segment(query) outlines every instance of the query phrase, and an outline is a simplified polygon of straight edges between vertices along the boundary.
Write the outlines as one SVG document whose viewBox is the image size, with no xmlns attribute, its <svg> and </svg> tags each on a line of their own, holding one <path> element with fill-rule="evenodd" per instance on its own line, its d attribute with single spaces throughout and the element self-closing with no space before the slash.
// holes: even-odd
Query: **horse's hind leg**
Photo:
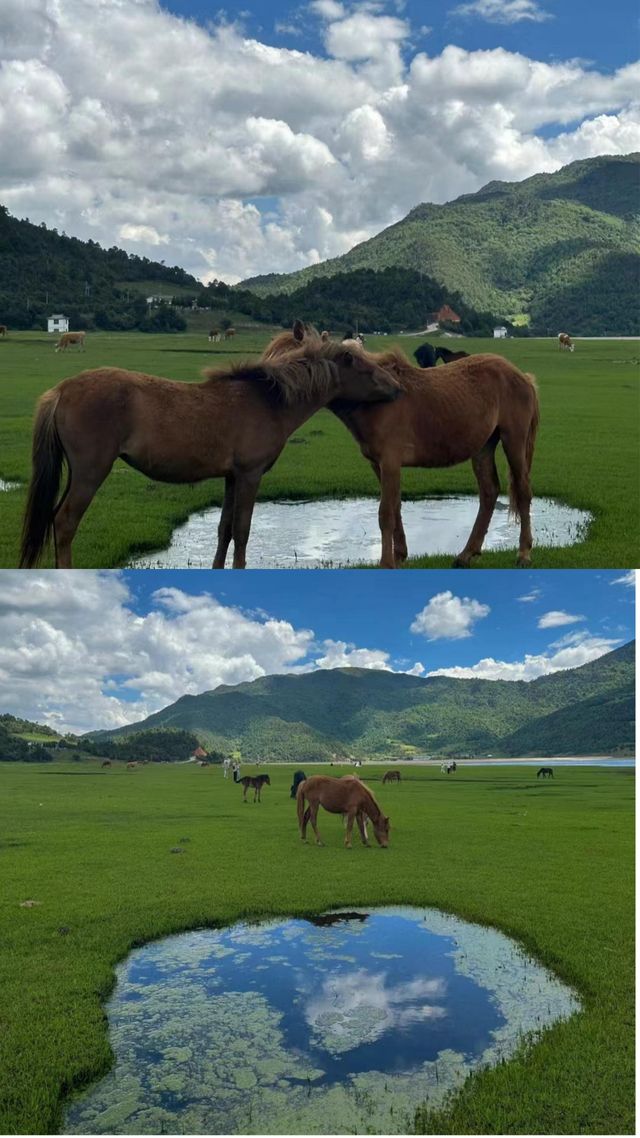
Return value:
<svg viewBox="0 0 640 1138">
<path fill-rule="evenodd" d="M 479 509 L 471 532 L 464 548 L 454 561 L 454 568 L 468 568 L 473 557 L 479 556 L 494 511 L 500 488 L 499 479 L 495 461 L 495 451 L 498 440 L 497 431 L 472 460 L 472 464 L 478 485 L 480 502 Z"/>
<path fill-rule="evenodd" d="M 306 834 L 307 826 L 309 822 L 310 818 L 310 809 L 311 808 L 307 807 L 303 815 L 300 828 L 300 832 L 301 840 L 306 842 Z"/>
<path fill-rule="evenodd" d="M 92 456 L 95 465 L 91 468 L 86 460 L 81 463 L 70 461 L 69 483 L 56 511 L 54 521 L 55 563 L 57 568 L 72 568 L 71 546 L 81 520 L 99 488 L 111 471 L 114 459 L 109 459 L 99 463 L 96 456 Z"/>
<path fill-rule="evenodd" d="M 515 441 L 507 432 L 501 434 L 502 445 L 507 458 L 510 470 L 510 501 L 511 509 L 520 520 L 520 534 L 517 567 L 528 567 L 531 562 L 532 536 L 530 516 L 532 494 L 524 438 Z"/>
<path fill-rule="evenodd" d="M 322 846 L 324 844 L 321 839 L 317 825 L 317 816 L 319 808 L 319 803 L 311 803 L 309 809 L 309 817 L 315 836 L 317 845 Z"/>
<path fill-rule="evenodd" d="M 379 508 L 379 523 L 381 532 L 382 544 L 380 568 L 395 568 L 394 537 L 398 517 L 400 513 L 401 505 L 400 467 L 394 463 L 387 464 L 381 463 L 380 469 L 381 494 Z"/>
<path fill-rule="evenodd" d="M 232 532 L 235 488 L 235 477 L 230 473 L 225 479 L 225 492 L 221 514 L 218 526 L 218 542 L 212 566 L 213 569 L 220 569 L 224 568 L 229 545 L 232 537 Z"/>
</svg>

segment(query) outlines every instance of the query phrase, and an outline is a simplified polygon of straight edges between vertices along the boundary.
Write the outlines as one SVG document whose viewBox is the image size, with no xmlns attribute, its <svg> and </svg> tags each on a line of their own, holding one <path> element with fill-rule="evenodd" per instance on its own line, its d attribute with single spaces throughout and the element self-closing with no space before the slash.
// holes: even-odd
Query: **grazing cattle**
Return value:
<svg viewBox="0 0 640 1138">
<path fill-rule="evenodd" d="M 225 330 L 224 333 L 224 339 L 227 340 L 232 338 L 235 336 L 236 332 L 235 328 L 232 327 Z"/>
<path fill-rule="evenodd" d="M 0 336 L 5 337 L 8 335 L 8 329 L 6 325 L 2 324 L 0 324 Z"/>
<path fill-rule="evenodd" d="M 112 765 L 111 761 L 107 759 L 102 762 L 101 765 L 102 768 L 109 767 Z"/>
<path fill-rule="evenodd" d="M 554 777 L 554 772 L 552 768 L 546 767 L 542 767 L 538 770 L 536 778 L 543 778 Z"/>
<path fill-rule="evenodd" d="M 270 778 L 268 774 L 261 774 L 254 776 L 248 776 L 240 777 L 239 772 L 234 770 L 234 782 L 243 785 L 243 802 L 247 803 L 247 793 L 250 788 L 254 789 L 254 802 L 261 802 L 261 790 L 264 785 L 270 785 Z"/>
<path fill-rule="evenodd" d="M 566 333 L 562 332 L 558 334 L 559 350 L 567 349 L 573 353 L 575 346 L 571 337 Z"/>
<path fill-rule="evenodd" d="M 209 342 L 219 342 L 221 338 L 221 334 L 219 329 L 213 329 L 209 331 L 208 338 Z"/>
<path fill-rule="evenodd" d="M 374 470 L 381 487 L 379 518 L 382 539 L 381 568 L 392 568 L 407 558 L 407 547 L 401 514 L 401 469 L 406 466 L 436 468 L 455 465 L 470 459 L 478 485 L 480 507 L 467 543 L 454 562 L 454 567 L 465 568 L 480 554 L 500 490 L 494 452 L 501 442 L 510 470 L 510 510 L 521 521 L 517 566 L 530 566 L 532 542 L 530 518 L 531 496 L 530 474 L 539 422 L 539 405 L 535 377 L 524 373 L 503 357 L 493 354 L 474 355 L 441 368 L 422 369 L 414 367 L 398 347 L 379 353 L 359 352 L 359 358 L 375 362 L 396 377 L 402 388 L 402 397 L 392 404 L 375 407 L 336 401 L 328 407 L 347 426 Z M 317 331 L 296 322 L 292 336 L 284 332 L 266 349 L 272 360 L 297 338 L 313 352 L 320 341 Z"/>
<path fill-rule="evenodd" d="M 305 773 L 301 770 L 299 770 L 294 773 L 292 785 L 290 789 L 290 796 L 292 799 L 296 798 L 297 788 L 301 782 L 305 781 L 306 777 Z"/>
<path fill-rule="evenodd" d="M 428 342 L 426 342 L 418 347 L 413 354 L 419 367 L 424 369 L 428 368 L 435 367 L 437 363 L 436 349 Z"/>
<path fill-rule="evenodd" d="M 388 847 L 390 820 L 382 812 L 371 791 L 353 775 L 338 779 L 329 776 L 317 775 L 309 778 L 299 784 L 297 792 L 297 811 L 301 840 L 305 842 L 307 825 L 310 821 L 318 844 L 323 846 L 317 825 L 317 816 L 320 805 L 330 813 L 346 816 L 345 846 L 350 849 L 353 824 L 356 820 L 364 846 L 368 844 L 366 818 L 371 820 L 378 843 L 384 848 Z M 306 800 L 310 805 L 305 809 Z"/>
<path fill-rule="evenodd" d="M 401 776 L 400 771 L 396 770 L 390 770 L 385 773 L 382 780 L 383 784 L 393 782 L 401 782 Z"/>
<path fill-rule="evenodd" d="M 55 352 L 64 351 L 75 344 L 81 352 L 85 350 L 85 332 L 66 332 L 61 335 L 55 347 Z"/>
<path fill-rule="evenodd" d="M 461 350 L 456 352 L 440 346 L 435 351 L 435 360 L 441 359 L 444 364 L 448 364 L 469 357 L 469 353 Z"/>
<path fill-rule="evenodd" d="M 81 519 L 118 456 L 151 479 L 171 483 L 192 483 L 215 477 L 225 477 L 225 491 L 213 568 L 224 568 L 229 544 L 234 541 L 233 568 L 244 568 L 253 509 L 262 476 L 274 464 L 290 436 L 318 410 L 338 398 L 350 401 L 396 399 L 401 387 L 381 366 L 331 341 L 322 344 L 318 335 L 312 349 L 294 341 L 295 350 L 273 359 L 206 369 L 204 383 L 180 382 L 116 368 L 97 369 L 66 379 L 41 397 L 36 413 L 33 438 L 33 469 L 23 527 L 21 568 L 34 567 L 52 535 L 55 542 L 57 568 L 72 568 L 71 546 Z M 65 460 L 70 474 L 62 497 L 56 502 Z"/>
</svg>

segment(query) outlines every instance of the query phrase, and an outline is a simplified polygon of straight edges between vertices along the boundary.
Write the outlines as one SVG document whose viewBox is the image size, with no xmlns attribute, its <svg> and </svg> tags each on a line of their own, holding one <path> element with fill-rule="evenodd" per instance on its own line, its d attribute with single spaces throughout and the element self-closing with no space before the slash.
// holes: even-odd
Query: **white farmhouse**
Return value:
<svg viewBox="0 0 640 1138">
<path fill-rule="evenodd" d="M 507 328 L 504 326 L 500 326 L 493 329 L 493 338 L 498 339 L 507 338 Z"/>
<path fill-rule="evenodd" d="M 63 333 L 69 331 L 69 318 L 61 314 L 55 314 L 48 317 L 47 322 L 47 327 L 48 333 Z"/>
</svg>

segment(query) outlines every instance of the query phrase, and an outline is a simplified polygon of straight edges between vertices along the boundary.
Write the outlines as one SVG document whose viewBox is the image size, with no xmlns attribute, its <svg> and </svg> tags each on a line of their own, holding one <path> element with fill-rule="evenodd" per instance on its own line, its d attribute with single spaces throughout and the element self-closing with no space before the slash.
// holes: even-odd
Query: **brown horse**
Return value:
<svg viewBox="0 0 640 1138">
<path fill-rule="evenodd" d="M 221 336 L 220 330 L 214 328 L 209 331 L 208 338 L 209 342 L 217 342 L 220 340 Z"/>
<path fill-rule="evenodd" d="M 558 336 L 559 348 L 560 350 L 567 349 L 573 353 L 575 346 L 571 337 L 566 333 L 561 332 Z"/>
<path fill-rule="evenodd" d="M 224 339 L 227 340 L 233 338 L 236 334 L 236 329 L 232 327 L 224 330 Z"/>
<path fill-rule="evenodd" d="M 102 762 L 101 765 L 102 768 L 109 767 L 112 765 L 111 761 L 107 759 Z"/>
<path fill-rule="evenodd" d="M 67 332 L 62 334 L 55 347 L 56 352 L 65 350 L 73 345 L 77 345 L 78 349 L 84 351 L 85 347 L 85 331 L 80 332 Z"/>
<path fill-rule="evenodd" d="M 495 460 L 496 445 L 501 441 L 510 468 L 510 508 L 521 523 L 517 566 L 529 566 L 532 541 L 530 522 L 530 473 L 539 419 L 539 406 L 535 378 L 520 371 L 504 357 L 491 354 L 471 356 L 439 369 L 414 367 L 399 348 L 380 353 L 359 352 L 364 359 L 374 362 L 396 377 L 404 394 L 393 406 L 363 407 L 337 399 L 328 407 L 345 423 L 373 468 L 381 486 L 379 520 L 382 537 L 381 567 L 393 568 L 408 555 L 401 515 L 401 471 L 403 467 L 447 467 L 471 459 L 479 489 L 480 507 L 468 541 L 453 563 L 457 567 L 468 567 L 473 558 L 480 555 L 500 489 Z M 315 330 L 296 322 L 292 333 L 282 333 L 266 348 L 272 359 L 296 341 L 313 350 L 319 339 Z"/>
<path fill-rule="evenodd" d="M 306 841 L 307 824 L 311 822 L 318 846 L 322 844 L 317 825 L 317 816 L 320 805 L 330 813 L 346 816 L 345 846 L 351 849 L 351 837 L 354 820 L 357 822 L 363 844 L 368 845 L 366 818 L 371 820 L 378 843 L 385 848 L 389 845 L 389 818 L 384 816 L 372 793 L 360 780 L 352 775 L 337 779 L 329 776 L 314 775 L 300 783 L 297 792 L 297 811 L 301 840 Z M 305 800 L 309 805 L 305 810 Z"/>
<path fill-rule="evenodd" d="M 224 568 L 229 543 L 234 540 L 234 568 L 244 568 L 254 502 L 263 474 L 272 467 L 293 431 L 338 396 L 353 401 L 397 398 L 400 385 L 374 362 L 367 360 L 332 342 L 322 343 L 318 338 L 317 345 L 295 345 L 296 351 L 276 360 L 208 370 L 202 383 L 190 384 L 118 369 L 103 368 L 66 379 L 42 396 L 37 407 L 33 440 L 33 470 L 23 528 L 21 568 L 34 567 L 52 534 L 56 547 L 56 567 L 71 568 L 71 545 L 81 518 L 118 457 L 154 480 L 175 483 L 191 483 L 214 477 L 225 476 L 225 491 L 213 568 Z M 64 459 L 69 469 L 67 487 L 56 505 Z"/>
<path fill-rule="evenodd" d="M 234 773 L 234 782 L 243 785 L 243 802 L 247 803 L 247 793 L 250 788 L 254 788 L 254 803 L 261 800 L 261 792 L 263 785 L 270 785 L 270 778 L 268 774 L 261 774 L 254 776 L 247 776 L 239 777 L 237 770 Z"/>
<path fill-rule="evenodd" d="M 385 773 L 382 780 L 383 784 L 393 782 L 401 782 L 401 776 L 400 771 L 396 770 L 390 770 Z"/>
<path fill-rule="evenodd" d="M 8 335 L 8 329 L 6 325 L 2 324 L 0 324 L 0 336 L 5 337 Z"/>
</svg>

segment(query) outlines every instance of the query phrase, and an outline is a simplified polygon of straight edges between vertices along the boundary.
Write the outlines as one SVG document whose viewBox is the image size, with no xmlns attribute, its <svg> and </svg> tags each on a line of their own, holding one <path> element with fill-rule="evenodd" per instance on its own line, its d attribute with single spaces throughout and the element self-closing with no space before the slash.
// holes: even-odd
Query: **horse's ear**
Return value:
<svg viewBox="0 0 640 1138">
<path fill-rule="evenodd" d="M 293 335 L 296 340 L 300 342 L 304 341 L 305 330 L 303 322 L 298 319 L 296 319 L 293 325 Z"/>
</svg>

